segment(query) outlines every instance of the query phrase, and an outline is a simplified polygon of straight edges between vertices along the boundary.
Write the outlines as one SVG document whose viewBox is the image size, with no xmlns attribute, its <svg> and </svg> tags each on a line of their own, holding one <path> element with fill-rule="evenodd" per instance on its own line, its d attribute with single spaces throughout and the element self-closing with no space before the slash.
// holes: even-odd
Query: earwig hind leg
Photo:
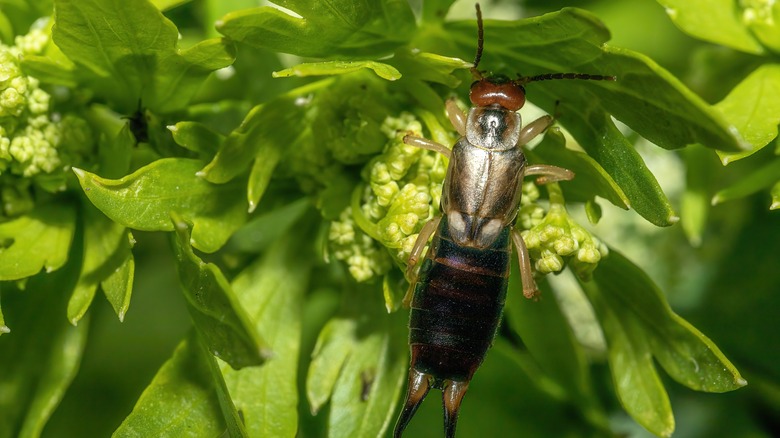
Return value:
<svg viewBox="0 0 780 438">
<path fill-rule="evenodd" d="M 545 115 L 528 124 L 521 130 L 517 144 L 521 146 L 526 144 L 549 128 L 552 124 L 554 120 L 550 115 Z"/>
<path fill-rule="evenodd" d="M 428 139 L 411 135 L 407 135 L 403 137 L 403 142 L 409 145 L 432 151 L 439 153 L 443 155 L 449 159 L 451 155 L 451 151 L 445 146 Z"/>
<path fill-rule="evenodd" d="M 535 180 L 539 184 L 544 184 L 552 182 L 571 180 L 576 175 L 570 170 L 551 165 L 543 164 L 535 164 L 533 165 L 529 165 L 525 170 L 525 175 L 543 175 Z"/>
<path fill-rule="evenodd" d="M 529 299 L 535 299 L 539 297 L 540 292 L 533 278 L 533 274 L 530 262 L 530 259 L 527 248 L 523 239 L 519 232 L 516 230 L 512 230 L 512 237 L 514 244 L 517 249 L 519 265 L 521 274 L 523 293 L 524 296 Z"/>
<path fill-rule="evenodd" d="M 442 392 L 442 396 L 444 408 L 444 418 L 445 438 L 454 438 L 460 406 L 463 398 L 468 389 L 469 383 L 468 381 L 451 381 Z"/>
<path fill-rule="evenodd" d="M 466 126 L 467 118 L 464 112 L 459 107 L 454 99 L 448 99 L 446 102 L 446 112 L 453 126 L 461 137 L 466 135 Z"/>
<path fill-rule="evenodd" d="M 415 269 L 424 248 L 429 239 L 435 230 L 437 229 L 442 218 L 441 216 L 437 216 L 428 221 L 421 230 L 410 252 L 406 272 L 406 276 L 410 283 L 410 286 L 403 299 L 403 304 L 405 307 L 409 307 L 417 278 L 417 274 L 415 273 Z"/>
<path fill-rule="evenodd" d="M 393 434 L 394 438 L 400 438 L 411 419 L 428 393 L 431 387 L 430 381 L 432 377 L 428 374 L 422 373 L 413 368 L 409 370 L 408 389 L 405 403 L 398 420 Z"/>
</svg>

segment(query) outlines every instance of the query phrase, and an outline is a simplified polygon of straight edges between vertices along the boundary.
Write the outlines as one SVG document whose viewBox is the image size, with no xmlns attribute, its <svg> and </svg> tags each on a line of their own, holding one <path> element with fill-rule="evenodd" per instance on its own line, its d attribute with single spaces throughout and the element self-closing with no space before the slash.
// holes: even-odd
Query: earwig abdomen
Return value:
<svg viewBox="0 0 780 438">
<path fill-rule="evenodd" d="M 422 376 L 425 380 L 425 394 L 430 386 L 442 389 L 447 393 L 447 387 L 461 388 L 458 400 L 445 407 L 450 412 L 451 424 L 444 426 L 454 428 L 460 401 L 474 373 L 481 364 L 491 345 L 501 319 L 507 289 L 511 251 L 510 227 L 505 227 L 490 247 L 482 249 L 460 246 L 454 243 L 450 237 L 447 216 L 443 216 L 431 244 L 431 248 L 422 264 L 412 299 L 410 316 L 411 376 Z M 407 410 L 414 410 L 417 406 L 407 406 Z M 422 401 L 423 393 L 416 404 Z"/>
</svg>

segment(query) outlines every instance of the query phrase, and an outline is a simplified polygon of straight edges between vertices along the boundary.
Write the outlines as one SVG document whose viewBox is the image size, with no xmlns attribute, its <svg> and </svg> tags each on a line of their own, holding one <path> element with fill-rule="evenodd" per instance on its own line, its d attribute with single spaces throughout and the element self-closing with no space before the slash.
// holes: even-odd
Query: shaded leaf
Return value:
<svg viewBox="0 0 780 438">
<path fill-rule="evenodd" d="M 276 240 L 264 255 L 241 272 L 233 282 L 233 289 L 252 320 L 256 329 L 268 343 L 271 353 L 269 360 L 261 367 L 252 367 L 236 371 L 226 367 L 221 367 L 226 383 L 237 409 L 241 410 L 249 436 L 296 437 L 298 426 L 297 372 L 300 351 L 303 297 L 307 289 L 312 257 L 300 256 L 302 252 L 310 251 L 313 234 L 299 223 Z"/>
<path fill-rule="evenodd" d="M 757 152 L 777 138 L 780 121 L 780 64 L 766 64 L 759 67 L 739 84 L 721 101 L 715 105 L 735 127 L 745 139 L 752 146 L 750 150 L 736 153 L 717 152 L 724 165 L 736 160 L 749 156 Z"/>
<path fill-rule="evenodd" d="M 200 342 L 199 344 L 203 360 L 207 363 L 210 374 L 215 383 L 215 390 L 223 418 L 226 422 L 228 436 L 231 438 L 246 438 L 250 435 L 248 435 L 242 419 L 232 400 L 217 359 L 209 353 L 207 346 Z"/>
<path fill-rule="evenodd" d="M 201 123 L 196 122 L 182 121 L 168 127 L 172 134 L 174 141 L 181 146 L 193 152 L 198 153 L 201 158 L 206 159 L 211 159 L 217 152 L 224 137 Z"/>
<path fill-rule="evenodd" d="M 262 7 L 231 12 L 216 23 L 218 31 L 234 40 L 280 52 L 309 57 L 330 58 L 334 57 L 349 58 L 388 54 L 396 47 L 407 41 L 415 26 L 413 13 L 406 1 L 390 0 L 379 2 L 356 2 L 344 0 L 335 0 L 327 2 L 313 2 L 302 0 L 282 0 L 278 4 L 300 15 L 296 17 L 273 7 Z"/>
<path fill-rule="evenodd" d="M 233 48 L 228 42 L 218 39 L 207 40 L 185 50 L 178 48 L 178 31 L 175 25 L 169 20 L 148 0 L 140 0 L 130 3 L 120 0 L 55 0 L 55 23 L 52 33 L 54 42 L 74 62 L 85 66 L 100 78 L 95 85 L 104 93 L 110 95 L 126 113 L 136 109 L 139 101 L 155 112 L 170 112 L 183 108 L 195 93 L 203 80 L 214 70 L 228 66 L 233 62 Z"/>
<path fill-rule="evenodd" d="M 356 345 L 354 336 L 356 321 L 348 318 L 334 318 L 329 321 L 320 332 L 314 349 L 312 353 L 312 360 L 308 370 L 306 388 L 307 397 L 312 413 L 316 414 L 329 400 L 345 362 Z"/>
<path fill-rule="evenodd" d="M 206 252 L 213 252 L 220 248 L 230 236 L 247 219 L 243 193 L 238 183 L 215 185 L 196 175 L 203 163 L 199 160 L 176 158 L 166 158 L 155 161 L 131 174 L 116 180 L 105 179 L 86 171 L 74 168 L 80 183 L 90 201 L 107 216 L 116 222 L 129 228 L 147 231 L 172 231 L 174 227 L 170 219 L 170 212 L 177 212 L 185 220 L 193 223 L 192 245 Z"/>
<path fill-rule="evenodd" d="M 90 305 L 99 284 L 120 273 L 124 273 L 124 291 L 111 302 L 120 318 L 122 320 L 129 304 L 129 293 L 132 289 L 132 275 L 127 276 L 128 264 L 133 264 L 132 259 L 131 246 L 128 233 L 122 225 L 112 221 L 91 205 L 86 204 L 82 210 L 83 230 L 83 245 L 84 251 L 79 280 L 68 303 L 67 317 L 72 324 L 76 325 L 86 312 Z M 111 281 L 116 281 L 120 278 L 115 278 Z"/>
<path fill-rule="evenodd" d="M 210 352 L 237 369 L 249 366 L 262 364 L 269 355 L 268 346 L 258 335 L 252 322 L 217 265 L 204 262 L 194 254 L 190 245 L 190 235 L 188 225 L 176 217 L 176 229 L 174 246 L 180 282 L 187 302 L 187 306 L 197 331 L 207 345 Z"/>
<path fill-rule="evenodd" d="M 401 77 L 401 73 L 391 65 L 369 60 L 365 61 L 330 61 L 299 64 L 290 68 L 272 73 L 274 78 L 297 76 L 301 77 L 310 76 L 339 75 L 354 72 L 363 69 L 368 69 L 373 71 L 381 78 L 391 81 L 397 80 Z"/>
<path fill-rule="evenodd" d="M 387 62 L 390 62 L 405 74 L 415 79 L 429 82 L 440 83 L 454 88 L 461 84 L 462 80 L 453 73 L 457 71 L 471 68 L 472 63 L 464 61 L 458 58 L 452 58 L 439 55 L 432 53 L 411 51 L 407 50 L 398 50 L 393 57 Z"/>
<path fill-rule="evenodd" d="M 0 281 L 15 280 L 32 276 L 44 269 L 49 273 L 62 267 L 68 259 L 68 253 L 75 230 L 75 209 L 69 203 L 53 201 L 45 203 L 39 202 L 31 212 L 6 222 L 0 223 Z"/>
<path fill-rule="evenodd" d="M 25 291 L 3 290 L 3 304 L 8 312 L 7 325 L 13 329 L 13 333 L 0 338 L 0 385 L 3 389 L 0 399 L 0 436 L 17 437 L 36 437 L 40 435 L 46 423 L 60 402 L 78 370 L 86 341 L 89 325 L 87 320 L 77 327 L 70 325 L 64 316 L 67 300 L 76 282 L 79 272 L 78 263 L 71 263 L 54 273 L 49 274 L 41 273 L 28 280 Z"/>
<path fill-rule="evenodd" d="M 715 205 L 732 200 L 741 198 L 747 196 L 763 189 L 767 188 L 777 182 L 780 178 L 780 158 L 775 158 L 774 160 L 758 169 L 743 177 L 737 182 L 731 186 L 716 193 L 712 200 L 712 204 Z"/>
<path fill-rule="evenodd" d="M 74 88 L 79 84 L 74 72 L 74 66 L 56 60 L 49 57 L 36 55 L 25 55 L 20 64 L 23 72 L 28 75 L 32 76 L 46 84 L 59 85 Z"/>
<path fill-rule="evenodd" d="M 178 345 L 171 358 L 163 365 L 138 399 L 132 411 L 113 434 L 116 438 L 135 437 L 190 437 L 219 436 L 226 428 L 216 393 L 215 382 L 209 370 L 207 360 L 203 355 L 194 331 Z"/>
<path fill-rule="evenodd" d="M 681 225 L 691 245 L 695 247 L 700 245 L 709 213 L 711 200 L 710 188 L 714 183 L 715 175 L 713 169 L 719 166 L 710 152 L 700 145 L 692 145 L 681 152 L 685 163 L 686 171 L 686 186 L 681 201 Z"/>
<path fill-rule="evenodd" d="M 772 203 L 770 206 L 770 210 L 774 210 L 780 208 L 780 181 L 779 181 L 771 188 Z"/>
</svg>

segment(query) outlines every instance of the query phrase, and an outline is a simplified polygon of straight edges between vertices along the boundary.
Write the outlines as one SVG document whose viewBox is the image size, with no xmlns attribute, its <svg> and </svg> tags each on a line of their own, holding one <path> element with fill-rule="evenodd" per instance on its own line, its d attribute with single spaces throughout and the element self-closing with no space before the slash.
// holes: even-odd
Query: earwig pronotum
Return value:
<svg viewBox="0 0 780 438">
<path fill-rule="evenodd" d="M 454 437 L 460 405 L 473 375 L 482 362 L 494 338 L 501 319 L 507 289 L 512 243 L 517 248 L 524 297 L 535 298 L 539 293 L 532 272 L 529 256 L 523 239 L 514 226 L 520 202 L 522 181 L 525 175 L 540 175 L 536 182 L 542 183 L 573 179 L 573 172 L 559 167 L 541 164 L 528 165 L 521 147 L 548 129 L 554 121 L 550 115 L 543 116 L 523 127 L 517 111 L 525 104 L 525 84 L 541 80 L 567 79 L 616 80 L 612 76 L 566 73 L 553 73 L 512 79 L 478 70 L 483 48 L 483 26 L 480 8 L 476 4 L 478 31 L 477 51 L 471 71 L 475 78 L 470 89 L 470 100 L 473 106 L 466 117 L 453 100 L 447 101 L 446 108 L 449 118 L 461 137 L 451 151 L 444 146 L 424 138 L 408 135 L 403 140 L 407 144 L 441 153 L 450 159 L 441 197 L 441 215 L 433 218 L 423 226 L 410 254 L 407 270 L 411 285 L 404 300 L 411 308 L 409 325 L 411 357 L 406 400 L 393 435 L 399 438 L 432 386 L 441 389 L 443 396 L 445 436 Z M 415 269 L 424 248 L 433 235 L 430 248 L 417 274 Z"/>
</svg>

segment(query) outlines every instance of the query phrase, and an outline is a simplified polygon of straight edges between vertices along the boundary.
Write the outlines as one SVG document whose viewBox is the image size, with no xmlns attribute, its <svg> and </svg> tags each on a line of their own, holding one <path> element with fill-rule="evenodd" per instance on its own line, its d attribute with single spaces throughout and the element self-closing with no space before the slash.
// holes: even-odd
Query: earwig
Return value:
<svg viewBox="0 0 780 438">
<path fill-rule="evenodd" d="M 533 299 L 539 295 L 524 240 L 514 226 L 519 208 L 523 178 L 527 175 L 539 175 L 544 182 L 571 180 L 575 175 L 567 169 L 543 164 L 528 165 L 521 147 L 547 130 L 553 122 L 552 116 L 543 116 L 523 127 L 518 111 L 525 103 L 525 85 L 531 82 L 560 79 L 616 80 L 611 76 L 570 73 L 551 73 L 514 79 L 477 70 L 483 52 L 483 27 L 481 11 L 477 3 L 478 44 L 472 72 L 476 80 L 470 87 L 471 110 L 465 116 L 453 100 L 448 101 L 446 107 L 449 118 L 461 137 L 451 151 L 444 146 L 424 138 L 408 135 L 403 140 L 407 144 L 441 153 L 450 159 L 441 197 L 441 214 L 424 225 L 411 251 L 407 271 L 411 286 L 403 302 L 411 307 L 409 324 L 411 356 L 406 400 L 393 434 L 399 438 L 432 386 L 443 391 L 445 437 L 454 437 L 460 406 L 471 380 L 492 343 L 501 320 L 507 291 L 512 245 L 517 249 L 524 297 Z M 431 235 L 430 247 L 417 273 L 417 264 Z"/>
</svg>

